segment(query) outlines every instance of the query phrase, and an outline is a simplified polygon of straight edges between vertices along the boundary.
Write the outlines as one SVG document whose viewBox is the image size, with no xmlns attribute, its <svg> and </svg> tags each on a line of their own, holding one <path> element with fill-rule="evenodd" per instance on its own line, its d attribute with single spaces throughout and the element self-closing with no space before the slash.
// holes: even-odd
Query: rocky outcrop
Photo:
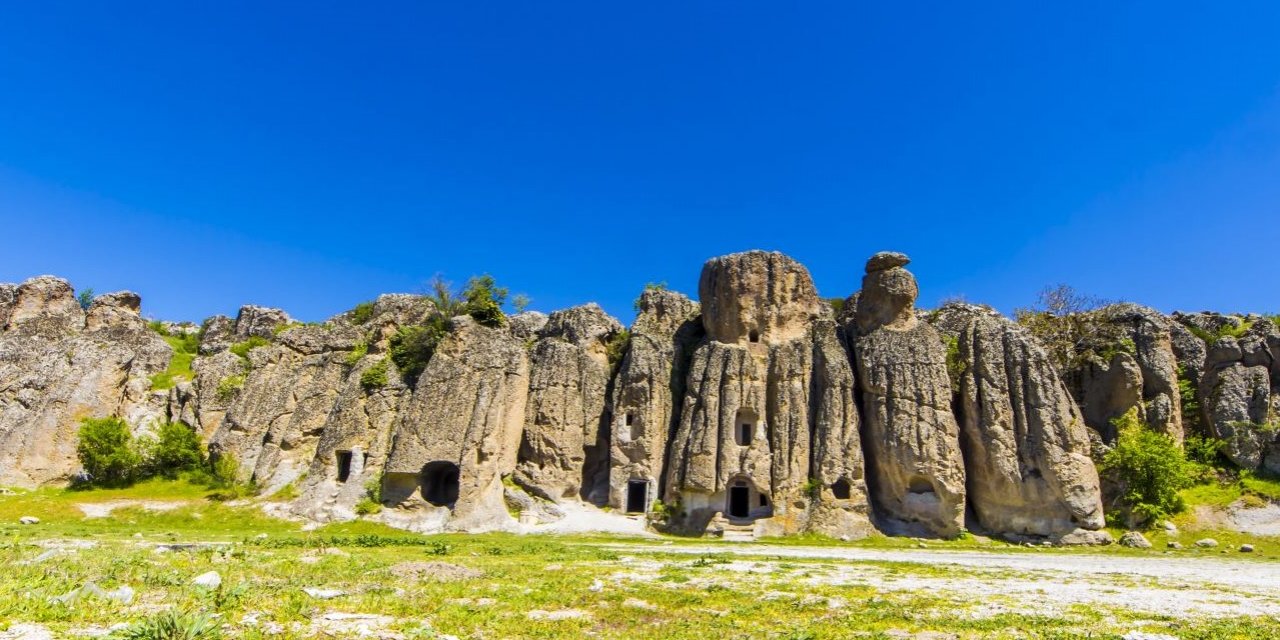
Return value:
<svg viewBox="0 0 1280 640">
<path fill-rule="evenodd" d="M 678 424 L 689 360 L 693 349 L 704 333 L 699 317 L 699 305 L 681 294 L 657 288 L 644 291 L 637 302 L 638 315 L 630 330 L 629 347 L 614 380 L 610 434 L 609 503 L 613 508 L 635 513 L 647 512 L 661 493 L 668 444 Z"/>
<path fill-rule="evenodd" d="M 505 328 L 487 328 L 468 317 L 453 318 L 454 328 L 433 355 L 406 404 L 397 425 L 383 483 L 383 501 L 411 512 L 398 522 L 419 530 L 485 530 L 507 528 L 514 524 L 505 509 L 502 478 L 514 470 L 525 419 L 529 385 L 529 363 L 525 345 Z"/>
<path fill-rule="evenodd" d="M 81 469 L 76 457 L 77 431 L 83 417 L 123 416 L 140 432 L 148 431 L 165 418 L 165 394 L 150 391 L 150 377 L 166 368 L 173 351 L 139 316 L 140 297 L 131 292 L 104 294 L 93 301 L 87 313 L 82 310 L 68 281 L 44 275 L 17 285 L 0 285 L 0 403 L 0 485 L 34 486 L 52 482 L 65 482 Z"/>
<path fill-rule="evenodd" d="M 1196 393 L 1200 405 L 1203 427 L 1207 434 L 1225 442 L 1224 455 L 1243 468 L 1280 472 L 1280 398 L 1275 367 L 1280 355 L 1280 331 L 1270 319 L 1255 316 L 1241 317 L 1206 312 L 1189 314 L 1177 313 L 1172 316 L 1180 326 L 1180 363 L 1184 368 L 1184 376 L 1200 372 Z"/>
<path fill-rule="evenodd" d="M 953 358 L 958 359 L 960 408 L 968 501 L 982 530 L 1009 536 L 1062 537 L 1078 529 L 1097 530 L 1104 525 L 1099 476 L 1089 455 L 1089 440 L 1083 418 L 1044 350 L 1024 329 L 989 308 L 954 303 L 940 310 L 939 324 L 950 329 L 958 343 Z"/>
<path fill-rule="evenodd" d="M 622 331 L 622 325 L 595 304 L 589 304 L 552 313 L 532 347 L 527 411 L 515 480 L 535 495 L 554 501 L 573 498 L 604 505 L 608 499 L 609 414 L 608 397 L 612 365 L 607 361 L 607 343 Z"/>
<path fill-rule="evenodd" d="M 874 256 L 867 264 L 862 288 L 853 311 L 854 325 L 845 329 L 855 336 L 855 357 L 862 400 L 868 484 L 875 509 L 885 528 L 895 532 L 919 532 L 943 536 L 957 535 L 962 528 L 965 505 L 965 474 L 959 439 L 959 426 L 951 410 L 952 394 L 943 341 L 935 328 L 917 319 L 913 306 L 919 292 L 914 277 L 904 267 L 906 256 L 888 254 Z"/>
<path fill-rule="evenodd" d="M 1089 352 L 1068 375 L 1069 385 L 1080 405 L 1086 424 L 1099 433 L 1104 442 L 1114 442 L 1116 434 L 1112 421 L 1136 408 L 1140 421 L 1181 443 L 1184 431 L 1178 381 L 1178 361 L 1174 351 L 1171 323 L 1159 312 L 1136 304 L 1124 303 L 1111 305 L 1090 313 L 1087 321 L 1101 326 L 1085 347 Z"/>
<path fill-rule="evenodd" d="M 928 314 L 915 309 L 918 290 L 904 254 L 878 253 L 866 263 L 862 290 L 847 299 L 837 319 L 803 266 L 782 254 L 753 251 L 709 260 L 700 279 L 700 305 L 677 293 L 653 287 L 641 295 L 629 334 L 596 305 L 496 319 L 453 318 L 415 381 L 405 382 L 391 357 L 393 339 L 406 328 L 427 325 L 413 336 L 438 336 L 443 319 L 423 296 L 389 295 L 318 324 L 297 324 L 282 310 L 252 306 L 204 321 L 190 380 L 161 376 L 186 325 L 145 323 L 136 293 L 101 295 L 83 310 L 67 282 L 47 276 L 0 288 L 0 484 L 34 485 L 65 481 L 76 472 L 75 433 L 83 416 L 121 415 L 140 432 L 165 419 L 196 425 L 215 455 L 236 457 L 243 475 L 277 497 L 273 509 L 317 521 L 347 520 L 376 509 L 369 501 L 380 496 L 382 522 L 419 531 L 512 529 L 572 516 L 588 502 L 647 516 L 665 530 L 689 534 L 754 531 L 755 536 L 810 532 L 855 539 L 879 529 L 892 534 L 952 536 L 967 526 L 1009 539 L 1084 543 L 1103 542 L 1101 497 L 1087 437 L 1109 437 L 1110 420 L 1134 408 L 1151 427 L 1178 439 L 1188 427 L 1228 441 L 1228 455 L 1244 468 L 1280 470 L 1277 424 L 1280 331 L 1267 319 L 1204 313 L 1164 316 L 1138 305 L 1115 305 L 1068 319 L 1082 321 L 1084 341 L 1071 341 L 1079 362 L 1060 374 L 1030 332 L 987 308 L 954 304 Z"/>
<path fill-rule="evenodd" d="M 668 460 L 667 501 L 679 504 L 685 530 L 701 531 L 715 518 L 727 517 L 730 522 L 758 522 L 758 533 L 791 533 L 809 529 L 814 498 L 822 492 L 811 479 L 815 441 L 822 442 L 821 467 L 843 502 L 822 521 L 829 531 L 843 528 L 842 535 L 864 535 L 868 530 L 861 470 L 850 471 L 850 466 L 861 466 L 856 414 L 849 412 L 853 375 L 836 339 L 830 308 L 821 302 L 806 270 L 789 258 L 776 253 L 750 252 L 709 260 L 699 281 L 706 338 L 692 356 L 680 417 Z"/>
</svg>

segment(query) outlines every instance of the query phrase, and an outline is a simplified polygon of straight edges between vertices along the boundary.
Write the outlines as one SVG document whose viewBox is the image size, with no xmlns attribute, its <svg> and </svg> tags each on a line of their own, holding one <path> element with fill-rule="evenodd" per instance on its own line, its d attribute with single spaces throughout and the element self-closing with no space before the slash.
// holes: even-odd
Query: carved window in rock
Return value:
<svg viewBox="0 0 1280 640">
<path fill-rule="evenodd" d="M 624 441 L 631 441 L 634 437 L 636 432 L 634 428 L 638 422 L 638 418 L 634 412 L 629 411 L 624 414 L 623 425 L 621 431 L 621 439 Z"/>
<path fill-rule="evenodd" d="M 759 343 L 760 339 L 760 335 L 759 331 L 755 330 L 751 330 L 748 334 L 748 339 L 750 343 Z"/>
<path fill-rule="evenodd" d="M 831 485 L 832 494 L 835 499 L 842 500 L 846 500 L 850 499 L 851 493 L 851 483 L 845 478 L 841 478 Z"/>
<path fill-rule="evenodd" d="M 741 408 L 737 413 L 734 423 L 734 436 L 736 444 L 740 446 L 750 446 L 754 440 L 756 433 L 759 420 L 758 414 L 754 410 L 747 408 Z"/>
</svg>

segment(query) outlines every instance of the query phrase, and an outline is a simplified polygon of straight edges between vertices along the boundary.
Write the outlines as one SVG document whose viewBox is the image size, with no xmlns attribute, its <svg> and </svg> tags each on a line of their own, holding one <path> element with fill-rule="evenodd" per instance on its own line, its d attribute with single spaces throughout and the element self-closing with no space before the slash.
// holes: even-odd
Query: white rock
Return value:
<svg viewBox="0 0 1280 640">
<path fill-rule="evenodd" d="M 1242 544 L 1239 549 L 1240 552 L 1245 553 L 1251 553 L 1255 550 L 1253 544 Z"/>
<path fill-rule="evenodd" d="M 1218 546 L 1218 542 L 1212 538 L 1205 538 L 1195 542 L 1195 546 L 1203 548 L 1214 548 Z"/>
<path fill-rule="evenodd" d="M 313 588 L 303 588 L 303 591 L 308 595 L 317 599 L 331 599 L 346 595 L 346 591 L 335 589 Z"/>
<path fill-rule="evenodd" d="M 544 620 L 551 621 L 577 619 L 581 619 L 590 617 L 590 613 L 580 610 L 570 609 L 551 611 L 539 610 L 531 610 L 525 615 L 532 620 Z"/>
<path fill-rule="evenodd" d="M 222 579 L 219 573 L 215 571 L 210 571 L 196 577 L 192 581 L 193 586 L 209 589 L 217 589 L 222 583 Z"/>
<path fill-rule="evenodd" d="M 19 523 L 23 525 L 32 525 L 39 524 L 40 520 L 39 518 L 32 516 L 24 516 L 19 519 Z"/>
<path fill-rule="evenodd" d="M 589 591 L 594 592 L 599 592 L 603 591 L 604 587 L 603 582 L 597 579 L 593 581 L 589 588 Z"/>
<path fill-rule="evenodd" d="M 622 604 L 623 607 L 650 611 L 655 611 L 659 608 L 653 604 L 643 600 L 635 598 L 627 598 Z"/>
<path fill-rule="evenodd" d="M 1122 636 L 1123 640 L 1179 640 L 1177 637 L 1165 634 L 1143 632 L 1141 631 L 1130 631 Z"/>
</svg>

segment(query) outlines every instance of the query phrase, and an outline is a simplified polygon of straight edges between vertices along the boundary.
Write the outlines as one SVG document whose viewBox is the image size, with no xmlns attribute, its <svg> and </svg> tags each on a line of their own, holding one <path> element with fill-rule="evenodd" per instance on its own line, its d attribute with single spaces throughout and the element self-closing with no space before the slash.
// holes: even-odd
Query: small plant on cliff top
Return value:
<svg viewBox="0 0 1280 640">
<path fill-rule="evenodd" d="M 374 308 L 374 304 L 371 302 L 362 302 L 355 307 L 351 312 L 351 320 L 353 324 L 361 325 L 366 323 L 373 318 Z"/>
<path fill-rule="evenodd" d="M 462 296 L 465 301 L 465 311 L 480 324 L 491 327 L 501 326 L 505 321 L 505 316 L 501 309 L 509 292 L 507 288 L 497 286 L 493 276 L 485 275 L 472 277 L 463 291 Z"/>
<path fill-rule="evenodd" d="M 263 337 L 254 335 L 243 341 L 233 344 L 229 350 L 236 355 L 248 362 L 248 353 L 253 349 L 264 346 L 269 345 L 270 341 Z"/>
<path fill-rule="evenodd" d="M 425 368 L 435 350 L 451 329 L 450 320 L 442 315 L 433 315 L 424 325 L 401 327 L 389 341 L 389 356 L 396 365 L 403 379 L 412 385 Z"/>
<path fill-rule="evenodd" d="M 77 293 L 77 301 L 82 310 L 87 311 L 91 305 L 95 295 L 94 288 L 87 288 Z"/>
</svg>

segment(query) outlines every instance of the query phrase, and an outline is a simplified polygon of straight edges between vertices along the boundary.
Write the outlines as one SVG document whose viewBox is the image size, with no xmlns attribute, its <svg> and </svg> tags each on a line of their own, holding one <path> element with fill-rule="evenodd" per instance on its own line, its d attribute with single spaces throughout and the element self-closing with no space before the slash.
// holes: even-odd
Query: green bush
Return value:
<svg viewBox="0 0 1280 640">
<path fill-rule="evenodd" d="M 374 304 L 371 302 L 362 302 L 355 307 L 351 312 L 351 320 L 353 324 L 361 325 L 366 323 L 373 318 L 374 308 Z"/>
<path fill-rule="evenodd" d="M 948 374 L 950 381 L 953 393 L 958 392 L 960 388 L 960 382 L 966 369 L 966 365 L 961 358 L 958 338 L 944 335 L 942 338 L 945 348 L 945 356 Z"/>
<path fill-rule="evenodd" d="M 1227 323 L 1212 332 L 1190 325 L 1186 327 L 1189 331 L 1209 345 L 1212 346 L 1218 341 L 1225 337 L 1239 338 L 1249 331 L 1253 324 L 1251 321 L 1241 320 L 1239 324 Z"/>
<path fill-rule="evenodd" d="M 435 350 L 451 329 L 450 320 L 442 315 L 433 315 L 424 325 L 401 327 L 389 342 L 389 355 L 405 381 L 412 385 L 425 368 Z"/>
<path fill-rule="evenodd" d="M 462 297 L 465 301 L 465 311 L 480 324 L 491 327 L 501 326 L 505 321 L 505 316 L 501 309 L 506 299 L 508 292 L 506 288 L 498 287 L 492 276 L 487 274 L 480 276 L 472 277 L 463 291 Z"/>
<path fill-rule="evenodd" d="M 95 296 L 94 288 L 87 288 L 77 293 L 77 301 L 82 310 L 87 311 L 90 307 Z"/>
<path fill-rule="evenodd" d="M 216 389 L 216 396 L 218 400 L 225 402 L 231 400 L 239 391 L 243 386 L 245 382 L 245 375 L 232 375 L 224 378 L 220 381 Z"/>
<path fill-rule="evenodd" d="M 615 369 L 623 360 L 630 345 L 630 331 L 623 329 L 612 335 L 606 344 L 606 354 L 608 362 L 611 368 Z"/>
<path fill-rule="evenodd" d="M 248 339 L 234 344 L 230 347 L 230 351 L 248 362 L 248 352 L 255 348 L 271 344 L 269 340 L 260 336 L 250 336 Z"/>
<path fill-rule="evenodd" d="M 359 500 L 355 506 L 355 512 L 359 515 L 368 515 L 378 513 L 382 510 L 381 495 L 381 478 L 376 478 L 371 480 L 365 485 L 366 491 L 366 495 Z"/>
<path fill-rule="evenodd" d="M 224 637 L 220 620 L 215 615 L 206 613 L 183 613 L 174 609 L 170 609 L 114 632 L 108 638 L 112 640 L 219 640 Z"/>
<path fill-rule="evenodd" d="M 161 475 L 173 479 L 180 472 L 198 468 L 205 460 L 203 446 L 197 433 L 192 427 L 181 421 L 163 423 L 158 430 L 157 438 L 148 448 L 145 466 L 149 475 Z"/>
<path fill-rule="evenodd" d="M 358 342 L 348 354 L 345 359 L 345 365 L 352 367 L 356 366 L 359 362 L 368 352 L 368 344 L 364 342 Z"/>
<path fill-rule="evenodd" d="M 1223 455 L 1226 443 L 1219 439 L 1192 435 L 1185 438 L 1183 448 L 1187 459 L 1192 462 L 1211 467 L 1222 467 L 1228 462 Z"/>
<path fill-rule="evenodd" d="M 1154 432 L 1140 422 L 1136 407 L 1113 422 L 1118 434 L 1116 444 L 1103 458 L 1101 469 L 1117 481 L 1120 491 L 1119 499 L 1123 512 L 1125 525 L 1152 524 L 1161 518 L 1184 509 L 1185 505 L 1178 492 L 1193 485 L 1199 476 L 1197 465 L 1187 460 L 1183 451 L 1173 439 L 1165 435 Z"/>
<path fill-rule="evenodd" d="M 388 383 L 387 364 L 387 360 L 383 359 L 371 366 L 362 373 L 360 377 L 360 383 L 364 390 L 367 392 L 384 387 Z"/>
<path fill-rule="evenodd" d="M 135 480 L 139 474 L 142 458 L 136 446 L 129 427 L 124 420 L 117 417 L 87 418 L 80 423 L 77 454 L 90 484 L 102 486 L 124 486 Z"/>
</svg>

